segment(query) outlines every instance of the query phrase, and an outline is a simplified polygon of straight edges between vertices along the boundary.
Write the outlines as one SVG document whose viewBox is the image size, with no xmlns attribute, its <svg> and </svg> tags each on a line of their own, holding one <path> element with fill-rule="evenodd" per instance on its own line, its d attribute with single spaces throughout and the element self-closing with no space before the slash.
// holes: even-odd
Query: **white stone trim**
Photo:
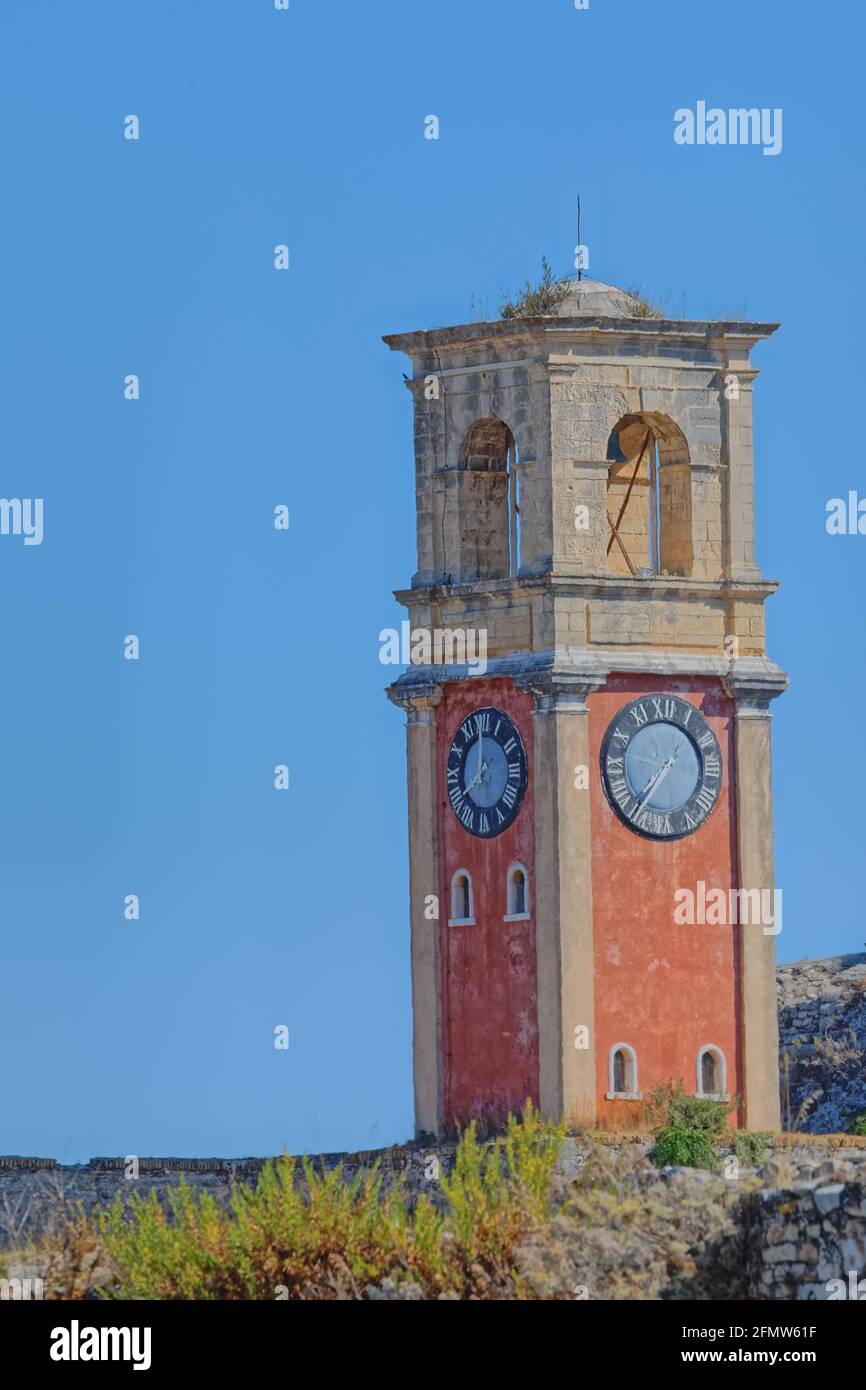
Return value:
<svg viewBox="0 0 866 1390">
<path fill-rule="evenodd" d="M 638 1088 L 638 1071 L 636 1050 L 626 1042 L 618 1042 L 610 1047 L 608 1061 L 608 1078 L 609 1088 L 605 1099 L 612 1100 L 629 1100 L 634 1101 L 642 1099 L 642 1094 Z M 623 1092 L 615 1091 L 614 1069 L 615 1057 L 618 1051 L 623 1051 L 631 1068 L 631 1077 L 626 1079 L 631 1081 L 633 1089 Z"/>
<path fill-rule="evenodd" d="M 474 887 L 471 873 L 465 868 L 458 868 L 452 876 L 450 890 L 450 901 L 451 915 L 448 920 L 449 927 L 468 925 L 475 925 L 476 921 L 474 913 Z M 457 880 L 464 876 L 468 882 L 470 916 L 464 917 L 455 915 L 456 900 L 455 895 Z"/>
<path fill-rule="evenodd" d="M 506 876 L 506 912 L 503 919 L 506 922 L 522 921 L 529 920 L 531 916 L 531 908 L 529 890 L 530 885 L 528 871 L 523 863 L 515 860 L 508 868 Z M 525 909 L 522 913 L 510 912 L 512 893 L 512 875 L 517 870 L 522 871 L 524 878 L 524 897 Z"/>
<path fill-rule="evenodd" d="M 707 1043 L 699 1048 L 696 1058 L 696 1089 L 695 1093 L 697 1097 L 722 1101 L 730 1100 L 727 1090 L 727 1064 L 724 1051 L 715 1044 Z M 707 1052 L 715 1057 L 719 1074 L 720 1087 L 718 1091 L 707 1093 L 702 1090 L 702 1059 Z"/>
</svg>

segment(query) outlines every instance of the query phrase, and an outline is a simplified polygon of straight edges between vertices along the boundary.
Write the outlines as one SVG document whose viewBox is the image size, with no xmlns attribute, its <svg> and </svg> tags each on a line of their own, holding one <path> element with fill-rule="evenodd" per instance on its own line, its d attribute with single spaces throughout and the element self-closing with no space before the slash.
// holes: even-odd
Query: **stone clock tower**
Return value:
<svg viewBox="0 0 866 1390">
<path fill-rule="evenodd" d="M 385 342 L 411 359 L 416 473 L 418 570 L 399 598 L 408 611 L 414 662 L 387 692 L 407 713 L 416 1131 L 432 1134 L 476 1116 L 498 1118 L 531 1097 L 546 1115 L 626 1127 L 637 1102 L 661 1083 L 680 1080 L 690 1093 L 739 1099 L 738 1123 L 754 1129 L 779 1129 L 775 954 L 770 705 L 787 678 L 764 654 L 764 602 L 778 584 L 763 578 L 754 556 L 751 349 L 778 325 L 658 319 L 622 290 L 585 279 L 569 283 L 554 314 L 389 336 Z"/>
</svg>

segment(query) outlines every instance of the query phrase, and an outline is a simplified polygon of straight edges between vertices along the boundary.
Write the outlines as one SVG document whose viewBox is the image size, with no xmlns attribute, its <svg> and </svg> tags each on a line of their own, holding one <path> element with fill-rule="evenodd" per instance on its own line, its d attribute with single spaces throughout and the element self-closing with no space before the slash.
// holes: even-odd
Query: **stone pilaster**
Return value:
<svg viewBox="0 0 866 1390">
<path fill-rule="evenodd" d="M 593 950 L 590 791 L 576 787 L 576 769 L 590 766 L 589 720 L 586 696 L 604 681 L 566 673 L 544 672 L 516 680 L 534 696 L 534 761 L 535 837 L 540 1105 L 543 1116 L 554 1121 L 566 1117 L 592 1124 L 596 1107 L 594 965 Z M 576 1048 L 576 1029 L 586 1028 L 589 1046 Z"/>
<path fill-rule="evenodd" d="M 596 459 L 575 459 L 567 475 L 568 481 L 562 485 L 559 524 L 557 530 L 557 573 L 564 575 L 606 576 L 608 572 L 607 544 L 610 533 L 607 518 L 607 489 L 610 464 L 604 456 Z"/>
<path fill-rule="evenodd" d="M 766 662 L 735 661 L 724 687 L 735 703 L 735 774 L 739 889 L 769 891 L 773 900 L 774 878 L 770 700 L 784 691 L 788 682 L 783 673 Z M 751 921 L 740 925 L 741 966 L 740 971 L 744 1124 L 747 1129 L 776 1131 L 781 1128 L 779 1082 L 775 926 Z"/>
<path fill-rule="evenodd" d="M 428 898 L 439 899 L 439 880 L 436 704 L 441 700 L 441 687 L 432 683 L 413 686 L 410 692 L 390 688 L 389 698 L 406 709 L 410 875 L 411 972 L 413 1015 L 413 1068 L 416 1135 L 441 1133 L 444 1110 L 441 1034 L 441 978 L 438 916 L 428 916 Z M 447 911 L 447 905 L 439 902 L 439 914 Z"/>
<path fill-rule="evenodd" d="M 754 581 L 761 576 L 755 559 L 753 427 L 752 402 L 752 384 L 759 372 L 749 367 L 746 358 L 741 362 L 733 358 L 727 368 L 719 374 L 721 400 L 722 450 L 726 473 L 723 518 L 724 529 L 723 562 L 726 577 L 733 580 Z"/>
</svg>

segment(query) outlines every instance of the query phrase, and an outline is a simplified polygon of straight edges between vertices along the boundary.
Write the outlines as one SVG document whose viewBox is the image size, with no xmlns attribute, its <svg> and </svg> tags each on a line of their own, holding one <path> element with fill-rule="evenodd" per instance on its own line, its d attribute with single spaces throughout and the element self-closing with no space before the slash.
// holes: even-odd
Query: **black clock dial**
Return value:
<svg viewBox="0 0 866 1390">
<path fill-rule="evenodd" d="M 447 760 L 447 792 L 454 814 L 467 832 L 482 838 L 494 838 L 512 824 L 519 811 L 528 781 L 527 757 L 519 732 L 507 715 L 494 707 L 477 709 L 464 719 L 453 738 Z"/>
<path fill-rule="evenodd" d="M 650 695 L 633 700 L 619 711 L 606 731 L 601 753 L 601 777 L 607 799 L 619 818 L 635 832 L 653 839 L 678 839 L 693 833 L 708 817 L 718 801 L 722 772 L 721 752 L 717 738 L 699 711 L 689 702 L 675 695 Z"/>
</svg>

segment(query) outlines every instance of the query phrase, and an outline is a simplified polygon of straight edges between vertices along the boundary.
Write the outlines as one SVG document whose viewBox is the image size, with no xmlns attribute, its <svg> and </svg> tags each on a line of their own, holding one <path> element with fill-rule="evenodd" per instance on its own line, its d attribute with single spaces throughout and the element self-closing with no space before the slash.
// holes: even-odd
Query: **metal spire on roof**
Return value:
<svg viewBox="0 0 866 1390">
<path fill-rule="evenodd" d="M 578 194 L 577 201 L 577 276 L 578 282 L 582 277 L 582 268 L 583 260 L 581 248 L 582 247 L 581 238 L 581 213 L 580 198 Z"/>
</svg>

